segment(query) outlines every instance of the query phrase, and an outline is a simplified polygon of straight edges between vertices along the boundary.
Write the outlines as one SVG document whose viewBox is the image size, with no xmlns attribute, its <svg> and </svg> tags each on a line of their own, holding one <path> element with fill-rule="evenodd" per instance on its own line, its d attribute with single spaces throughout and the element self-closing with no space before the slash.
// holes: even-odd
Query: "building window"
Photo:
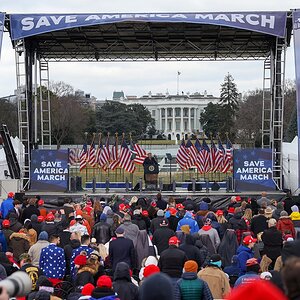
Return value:
<svg viewBox="0 0 300 300">
<path fill-rule="evenodd" d="M 168 130 L 171 131 L 172 129 L 172 122 L 170 121 L 168 121 Z"/>
<path fill-rule="evenodd" d="M 162 125 L 162 131 L 165 131 L 165 122 L 163 122 Z"/>
<path fill-rule="evenodd" d="M 192 110 L 191 108 L 191 117 L 194 117 L 195 111 L 194 107 Z"/>
<path fill-rule="evenodd" d="M 184 113 L 184 117 L 188 117 L 188 108 L 184 108 L 183 113 Z"/>
<path fill-rule="evenodd" d="M 155 117 L 156 115 L 156 110 L 152 110 L 152 117 Z"/>
<path fill-rule="evenodd" d="M 161 117 L 165 117 L 165 109 L 161 109 Z"/>
<path fill-rule="evenodd" d="M 175 108 L 175 117 L 180 117 L 181 111 L 181 109 L 179 108 Z"/>
<path fill-rule="evenodd" d="M 172 117 L 172 109 L 170 108 L 167 109 L 168 113 L 168 117 Z"/>
<path fill-rule="evenodd" d="M 188 122 L 186 121 L 184 121 L 184 130 L 187 131 L 188 129 Z"/>
<path fill-rule="evenodd" d="M 180 121 L 176 121 L 176 131 L 179 131 L 180 129 Z"/>
</svg>

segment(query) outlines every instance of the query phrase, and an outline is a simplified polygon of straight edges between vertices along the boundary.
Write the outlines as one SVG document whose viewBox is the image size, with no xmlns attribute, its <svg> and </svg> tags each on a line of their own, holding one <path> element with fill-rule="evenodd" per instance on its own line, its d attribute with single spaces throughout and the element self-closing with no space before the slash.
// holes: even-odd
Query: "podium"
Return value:
<svg viewBox="0 0 300 300">
<path fill-rule="evenodd" d="M 144 165 L 144 172 L 145 186 L 147 190 L 157 190 L 158 182 L 158 177 L 159 169 L 158 164 L 148 164 Z"/>
</svg>

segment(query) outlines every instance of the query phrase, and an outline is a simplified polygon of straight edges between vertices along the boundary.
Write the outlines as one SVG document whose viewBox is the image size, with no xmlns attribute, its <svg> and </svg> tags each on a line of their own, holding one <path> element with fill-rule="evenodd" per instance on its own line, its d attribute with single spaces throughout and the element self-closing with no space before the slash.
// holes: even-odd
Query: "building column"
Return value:
<svg viewBox="0 0 300 300">
<path fill-rule="evenodd" d="M 194 108 L 194 129 L 196 133 L 199 128 L 198 127 L 198 121 L 197 123 L 198 116 L 197 118 L 198 112 L 198 108 Z"/>
<path fill-rule="evenodd" d="M 188 111 L 188 130 L 190 134 L 191 132 L 191 109 L 189 106 Z"/>
<path fill-rule="evenodd" d="M 184 128 L 183 113 L 183 109 L 185 108 L 181 107 L 181 113 L 180 117 L 181 115 L 180 129 L 181 133 L 180 131 L 180 135 L 184 132 Z"/>
<path fill-rule="evenodd" d="M 176 133 L 175 132 L 176 130 L 175 117 L 175 107 L 173 107 L 172 110 L 172 132 Z"/>
<path fill-rule="evenodd" d="M 167 115 L 168 110 L 167 109 L 166 107 L 165 109 L 165 133 L 167 133 L 168 129 Z"/>
<path fill-rule="evenodd" d="M 162 130 L 162 119 L 161 108 L 158 108 L 158 126 L 157 130 Z"/>
</svg>

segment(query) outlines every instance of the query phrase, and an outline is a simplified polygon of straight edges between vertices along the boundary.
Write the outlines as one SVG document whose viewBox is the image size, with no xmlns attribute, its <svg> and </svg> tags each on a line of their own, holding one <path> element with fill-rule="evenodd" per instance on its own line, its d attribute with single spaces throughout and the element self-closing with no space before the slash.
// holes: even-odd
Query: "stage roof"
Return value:
<svg viewBox="0 0 300 300">
<path fill-rule="evenodd" d="M 215 20 L 217 14 L 211 14 L 214 19 L 205 18 L 199 22 L 189 16 L 189 19 L 177 18 L 157 18 L 157 14 L 151 19 L 147 13 L 147 18 L 134 19 L 129 17 L 115 20 L 111 18 L 104 22 L 88 22 L 84 24 L 78 21 L 81 18 L 77 17 L 78 24 L 68 24 L 64 26 L 47 26 L 48 19 L 59 23 L 64 17 L 67 21 L 67 15 L 56 15 L 52 19 L 52 15 L 10 15 L 6 22 L 6 26 L 9 30 L 14 44 L 24 38 L 32 49 L 36 49 L 39 56 L 48 61 L 152 61 L 156 60 L 163 61 L 185 60 L 189 61 L 208 60 L 255 60 L 264 59 L 269 56 L 271 47 L 275 48 L 276 40 L 286 37 L 289 44 L 292 28 L 291 15 L 286 12 L 274 12 L 280 14 L 280 26 L 275 33 L 268 30 L 268 23 L 258 29 L 250 24 L 227 24 L 224 20 L 225 16 L 232 17 L 232 13 L 227 13 L 223 15 L 223 20 Z M 258 19 L 250 16 L 261 16 L 261 13 L 249 13 L 252 23 Z M 27 30 L 33 29 L 31 34 L 20 31 L 20 23 Z M 89 15 L 78 15 L 87 19 Z M 267 15 L 267 21 L 272 17 Z M 242 14 L 235 13 L 236 17 Z M 43 24 L 45 29 L 40 30 Z M 72 14 L 70 18 L 76 18 Z M 37 23 L 41 25 L 38 29 Z M 268 12 L 264 14 L 273 14 Z M 180 14 L 184 16 L 189 14 Z"/>
</svg>

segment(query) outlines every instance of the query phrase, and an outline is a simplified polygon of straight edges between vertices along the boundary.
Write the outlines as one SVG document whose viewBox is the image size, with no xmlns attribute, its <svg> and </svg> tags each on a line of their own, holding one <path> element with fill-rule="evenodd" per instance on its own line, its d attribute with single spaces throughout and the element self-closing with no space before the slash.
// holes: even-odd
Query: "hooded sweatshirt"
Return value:
<svg viewBox="0 0 300 300">
<path fill-rule="evenodd" d="M 190 233 L 193 234 L 198 232 L 199 231 L 199 227 L 198 224 L 193 218 L 192 214 L 190 212 L 186 212 L 184 218 L 179 221 L 177 227 L 177 231 L 179 231 L 181 230 L 181 226 L 186 225 L 188 225 L 190 229 Z"/>
<path fill-rule="evenodd" d="M 281 234 L 285 234 L 287 232 L 285 231 L 290 231 L 294 239 L 295 237 L 295 230 L 293 222 L 289 216 L 281 216 L 278 221 L 277 225 L 277 229 L 283 233 Z"/>
<path fill-rule="evenodd" d="M 204 225 L 198 232 L 199 235 L 203 235 L 204 234 L 209 235 L 210 238 L 213 245 L 214 245 L 215 249 L 217 249 L 220 243 L 220 239 L 218 233 L 216 229 L 212 228 L 212 226 L 208 225 Z"/>
</svg>

